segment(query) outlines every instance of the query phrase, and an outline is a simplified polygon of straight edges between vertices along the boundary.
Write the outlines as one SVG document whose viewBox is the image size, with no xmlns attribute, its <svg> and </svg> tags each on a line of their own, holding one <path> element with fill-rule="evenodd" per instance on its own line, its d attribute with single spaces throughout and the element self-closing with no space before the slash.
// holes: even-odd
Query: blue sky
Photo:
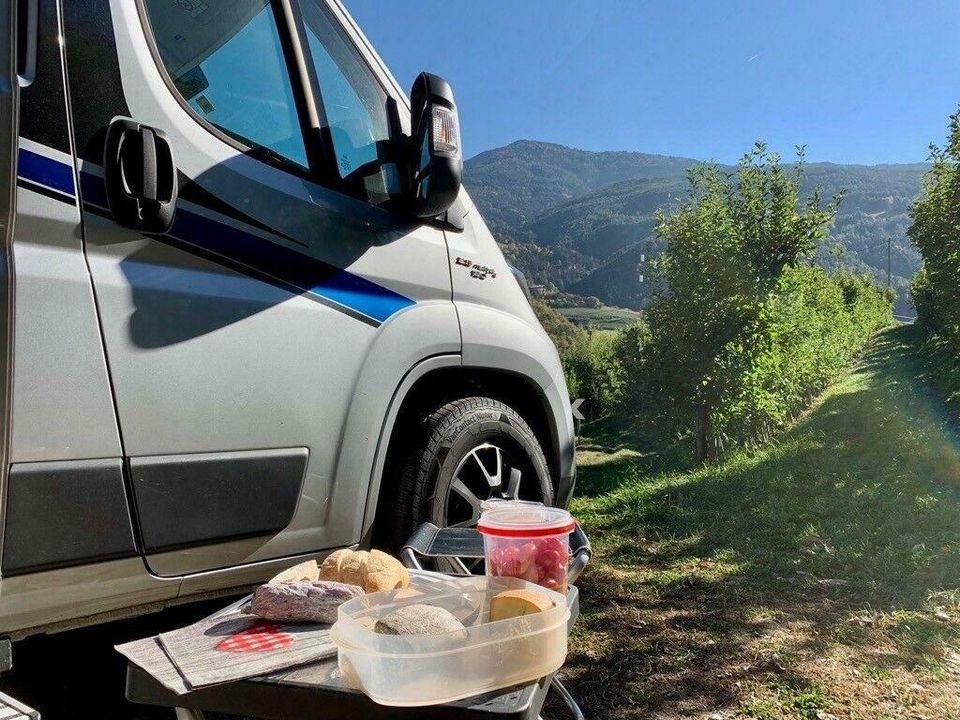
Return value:
<svg viewBox="0 0 960 720">
<path fill-rule="evenodd" d="M 808 159 L 860 163 L 923 161 L 929 142 L 945 138 L 947 117 L 960 103 L 960 3 L 920 1 L 786 2 L 650 2 L 635 0 L 343 0 L 402 85 L 407 88 L 420 70 L 435 72 L 452 82 L 460 111 L 464 146 L 467 156 L 523 138 L 543 140 L 593 150 L 635 150 L 731 162 L 761 137 L 786 156 L 798 142 L 806 144 Z"/>
</svg>

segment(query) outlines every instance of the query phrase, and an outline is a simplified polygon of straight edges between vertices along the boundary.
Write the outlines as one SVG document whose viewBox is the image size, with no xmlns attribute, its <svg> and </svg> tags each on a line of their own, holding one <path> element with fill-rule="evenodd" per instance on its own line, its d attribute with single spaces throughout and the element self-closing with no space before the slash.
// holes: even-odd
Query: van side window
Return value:
<svg viewBox="0 0 960 720">
<path fill-rule="evenodd" d="M 227 135 L 241 143 L 306 168 L 308 163 L 290 78 L 288 74 L 271 0 L 235 0 L 215 3 L 198 0 L 145 0 L 154 39 L 165 67 L 179 93 L 196 114 Z"/>
<path fill-rule="evenodd" d="M 369 201 L 377 203 L 396 190 L 397 177 L 385 152 L 390 136 L 387 108 L 387 94 L 352 42 L 319 0 L 304 0 L 301 4 L 307 44 L 312 58 L 340 178 L 346 179 L 353 175 Z M 355 178 L 358 170 L 363 177 Z"/>
</svg>

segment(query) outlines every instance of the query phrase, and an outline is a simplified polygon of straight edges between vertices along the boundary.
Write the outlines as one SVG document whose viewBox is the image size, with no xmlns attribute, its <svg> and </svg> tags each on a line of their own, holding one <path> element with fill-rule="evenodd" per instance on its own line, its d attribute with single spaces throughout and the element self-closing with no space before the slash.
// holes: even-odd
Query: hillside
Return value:
<svg viewBox="0 0 960 720">
<path fill-rule="evenodd" d="M 654 286 L 641 258 L 648 262 L 659 250 L 653 234 L 656 210 L 673 208 L 686 194 L 686 171 L 698 161 L 687 158 L 624 152 L 592 152 L 532 141 L 522 141 L 480 154 L 465 163 L 465 182 L 474 200 L 510 258 L 536 282 L 553 284 L 566 291 L 596 296 L 608 304 L 640 309 Z M 827 267 L 842 265 L 886 281 L 887 237 L 891 239 L 892 282 L 898 293 L 897 313 L 909 312 L 907 293 L 910 278 L 919 265 L 919 256 L 906 238 L 907 208 L 918 192 L 924 164 L 867 166 L 814 163 L 807 166 L 806 191 L 820 184 L 826 198 L 841 190 L 846 190 L 829 243 L 823 247 L 817 260 Z"/>
<path fill-rule="evenodd" d="M 513 230 L 536 219 L 541 213 L 562 203 L 590 192 L 629 179 L 681 178 L 687 168 L 697 161 L 687 158 L 628 152 L 591 152 L 548 143 L 521 140 L 504 147 L 482 153 L 465 162 L 465 177 L 473 199 L 483 211 L 486 222 L 495 231 Z"/>
</svg>

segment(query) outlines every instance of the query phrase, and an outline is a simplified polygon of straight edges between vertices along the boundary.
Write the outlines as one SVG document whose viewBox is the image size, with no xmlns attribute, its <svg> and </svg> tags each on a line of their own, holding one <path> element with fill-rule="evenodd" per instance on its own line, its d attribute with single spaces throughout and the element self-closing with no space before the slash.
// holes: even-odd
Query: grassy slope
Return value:
<svg viewBox="0 0 960 720">
<path fill-rule="evenodd" d="M 616 434 L 606 427 L 581 454 L 579 496 L 572 508 L 590 531 L 597 554 L 581 583 L 583 615 L 564 674 L 589 717 L 960 718 L 960 620 L 960 442 L 946 426 L 936 404 L 915 380 L 911 363 L 913 328 L 900 328 L 881 334 L 858 368 L 829 391 L 805 417 L 774 446 L 752 454 L 739 455 L 718 466 L 685 471 L 661 471 L 677 458 L 676 448 L 664 454 L 631 448 L 629 433 Z"/>
</svg>

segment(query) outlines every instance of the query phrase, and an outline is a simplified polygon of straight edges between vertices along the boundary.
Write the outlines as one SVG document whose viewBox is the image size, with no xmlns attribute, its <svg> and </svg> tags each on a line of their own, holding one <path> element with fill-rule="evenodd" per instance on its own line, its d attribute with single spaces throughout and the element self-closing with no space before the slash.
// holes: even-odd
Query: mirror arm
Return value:
<svg viewBox="0 0 960 720">
<path fill-rule="evenodd" d="M 434 218 L 431 224 L 442 230 L 459 233 L 464 231 L 464 225 L 462 217 L 452 215 L 448 209 Z"/>
</svg>

